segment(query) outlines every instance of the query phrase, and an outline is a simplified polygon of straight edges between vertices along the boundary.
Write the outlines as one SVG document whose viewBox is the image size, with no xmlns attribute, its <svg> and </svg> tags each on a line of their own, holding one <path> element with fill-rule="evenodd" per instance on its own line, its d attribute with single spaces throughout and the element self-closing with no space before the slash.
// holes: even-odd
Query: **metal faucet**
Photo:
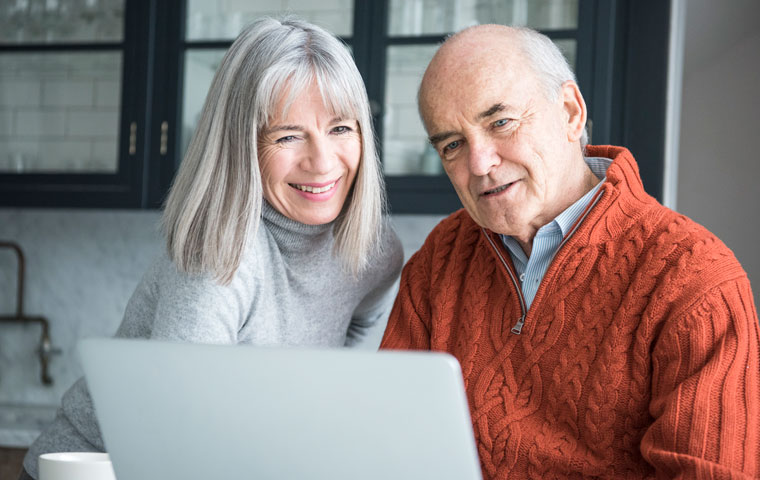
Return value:
<svg viewBox="0 0 760 480">
<path fill-rule="evenodd" d="M 41 367 L 41 380 L 44 385 L 53 385 L 53 380 L 48 371 L 48 365 L 53 355 L 60 354 L 61 350 L 52 346 L 49 329 L 49 322 L 45 317 L 39 316 L 28 316 L 23 314 L 24 283 L 25 261 L 23 252 L 17 243 L 6 241 L 0 241 L 0 248 L 9 248 L 15 251 L 18 258 L 17 306 L 15 315 L 0 315 L 0 323 L 39 323 L 42 329 L 39 346 L 36 352 L 38 354 Z"/>
</svg>

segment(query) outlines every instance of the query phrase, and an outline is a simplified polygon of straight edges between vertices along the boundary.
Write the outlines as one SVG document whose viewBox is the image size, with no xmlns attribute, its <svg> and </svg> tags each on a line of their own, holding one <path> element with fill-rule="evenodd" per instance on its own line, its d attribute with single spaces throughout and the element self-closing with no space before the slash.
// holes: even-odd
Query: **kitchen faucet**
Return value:
<svg viewBox="0 0 760 480">
<path fill-rule="evenodd" d="M 36 352 L 38 354 L 41 367 L 41 380 L 44 385 L 53 385 L 53 378 L 49 375 L 48 368 L 52 355 L 61 353 L 61 350 L 53 347 L 50 337 L 49 321 L 44 316 L 28 316 L 23 313 L 24 284 L 25 261 L 23 252 L 18 244 L 12 242 L 0 240 L 0 248 L 8 248 L 14 250 L 18 259 L 17 299 L 15 315 L 0 315 L 0 324 L 5 323 L 39 323 L 42 329 L 39 346 Z"/>
</svg>

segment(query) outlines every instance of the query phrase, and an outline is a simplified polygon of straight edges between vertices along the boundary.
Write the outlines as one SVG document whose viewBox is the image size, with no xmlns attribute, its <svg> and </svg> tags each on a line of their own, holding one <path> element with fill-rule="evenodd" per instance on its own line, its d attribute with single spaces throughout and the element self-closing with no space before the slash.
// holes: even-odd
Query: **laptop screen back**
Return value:
<svg viewBox="0 0 760 480">
<path fill-rule="evenodd" d="M 241 478 L 264 479 L 418 479 L 423 478 L 475 480 L 481 477 L 459 364 L 448 354 L 425 352 L 370 352 L 354 350 L 321 350 L 199 345 L 120 339 L 91 339 L 80 342 L 82 362 L 105 442 L 119 480 Z"/>
</svg>

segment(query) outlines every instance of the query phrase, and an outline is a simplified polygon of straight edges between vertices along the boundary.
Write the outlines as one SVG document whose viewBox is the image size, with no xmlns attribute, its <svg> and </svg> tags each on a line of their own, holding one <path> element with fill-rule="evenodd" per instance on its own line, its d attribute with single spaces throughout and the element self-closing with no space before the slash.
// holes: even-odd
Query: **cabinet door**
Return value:
<svg viewBox="0 0 760 480">
<path fill-rule="evenodd" d="M 76 206 L 139 206 L 142 174 L 142 135 L 144 110 L 135 99 L 144 94 L 144 59 L 140 57 L 140 15 L 138 3 L 124 0 L 91 0 L 84 2 L 69 0 L 10 0 L 0 4 L 0 143 L 0 201 L 3 205 Z"/>
</svg>

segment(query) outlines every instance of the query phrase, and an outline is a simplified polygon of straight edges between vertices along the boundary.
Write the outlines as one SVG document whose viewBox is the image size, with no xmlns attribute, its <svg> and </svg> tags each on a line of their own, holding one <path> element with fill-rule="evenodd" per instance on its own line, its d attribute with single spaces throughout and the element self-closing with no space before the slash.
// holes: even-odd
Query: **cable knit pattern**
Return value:
<svg viewBox="0 0 760 480">
<path fill-rule="evenodd" d="M 514 267 L 498 236 L 477 226 L 463 209 L 441 222 L 403 270 L 400 289 L 381 348 L 392 349 L 428 349 L 452 352 L 461 363 L 484 479 L 617 478 L 749 479 L 760 476 L 760 329 L 749 280 L 730 250 L 704 228 L 663 206 L 644 192 L 635 160 L 625 148 L 589 147 L 588 155 L 613 158 L 598 202 L 553 260 L 535 296 L 520 335 L 510 332 L 522 314 L 517 288 L 509 274 Z"/>
</svg>

